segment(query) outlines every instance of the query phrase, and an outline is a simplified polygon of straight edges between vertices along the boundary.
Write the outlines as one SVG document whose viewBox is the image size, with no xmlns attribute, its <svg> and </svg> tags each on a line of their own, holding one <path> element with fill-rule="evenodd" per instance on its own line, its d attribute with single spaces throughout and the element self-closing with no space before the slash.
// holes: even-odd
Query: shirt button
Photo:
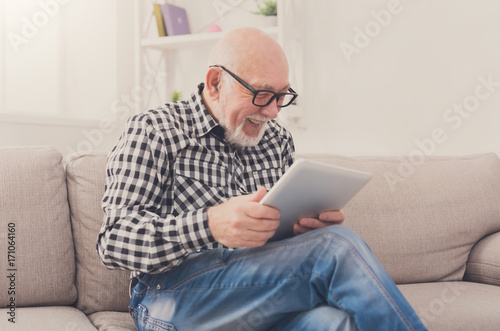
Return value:
<svg viewBox="0 0 500 331">
<path fill-rule="evenodd" d="M 156 286 L 157 290 L 160 290 L 161 289 L 161 285 L 159 284 Z"/>
</svg>

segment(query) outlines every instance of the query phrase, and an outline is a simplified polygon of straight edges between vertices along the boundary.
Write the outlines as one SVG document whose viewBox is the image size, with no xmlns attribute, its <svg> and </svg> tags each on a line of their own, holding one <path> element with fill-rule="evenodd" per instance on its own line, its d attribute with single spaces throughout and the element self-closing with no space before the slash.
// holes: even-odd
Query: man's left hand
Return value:
<svg viewBox="0 0 500 331">
<path fill-rule="evenodd" d="M 345 214 L 341 211 L 331 211 L 320 214 L 318 218 L 303 218 L 299 220 L 299 223 L 294 225 L 294 231 L 295 235 L 299 235 L 310 231 L 315 229 L 333 225 L 341 224 L 345 218 Z"/>
</svg>

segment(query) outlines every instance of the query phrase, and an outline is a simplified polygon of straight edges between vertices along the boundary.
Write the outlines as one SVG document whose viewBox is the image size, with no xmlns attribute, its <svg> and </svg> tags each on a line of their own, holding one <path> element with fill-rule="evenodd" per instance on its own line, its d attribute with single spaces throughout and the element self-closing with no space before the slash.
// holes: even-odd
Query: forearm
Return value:
<svg viewBox="0 0 500 331">
<path fill-rule="evenodd" d="M 98 238 L 97 248 L 100 257 L 105 266 L 111 269 L 122 269 L 147 273 L 158 273 L 167 271 L 179 265 L 189 254 L 200 249 L 211 248 L 216 244 L 208 229 L 207 216 L 205 209 L 185 213 L 176 217 L 170 216 L 164 219 L 153 213 L 147 211 L 135 212 L 119 212 L 111 209 L 106 211 L 104 223 Z"/>
</svg>

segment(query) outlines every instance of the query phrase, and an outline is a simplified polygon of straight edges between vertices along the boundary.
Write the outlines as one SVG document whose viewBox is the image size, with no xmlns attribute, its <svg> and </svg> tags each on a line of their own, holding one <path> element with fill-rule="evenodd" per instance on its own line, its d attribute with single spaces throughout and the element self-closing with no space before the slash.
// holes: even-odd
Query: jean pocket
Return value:
<svg viewBox="0 0 500 331">
<path fill-rule="evenodd" d="M 163 274 L 144 274 L 140 276 L 139 275 L 137 285 L 133 288 L 133 293 L 140 294 L 144 294 L 150 290 L 151 288 L 155 288 L 158 283 L 163 278 Z"/>
<path fill-rule="evenodd" d="M 177 330 L 173 324 L 149 316 L 147 308 L 139 304 L 136 309 L 131 309 L 131 314 L 135 321 L 136 325 L 139 330 L 154 331 L 175 331 Z"/>
</svg>

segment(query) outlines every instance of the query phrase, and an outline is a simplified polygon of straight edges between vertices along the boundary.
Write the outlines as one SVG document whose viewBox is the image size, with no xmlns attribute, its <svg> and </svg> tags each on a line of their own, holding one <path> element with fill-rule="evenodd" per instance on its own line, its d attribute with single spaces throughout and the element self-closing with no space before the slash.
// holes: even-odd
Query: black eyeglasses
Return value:
<svg viewBox="0 0 500 331">
<path fill-rule="evenodd" d="M 287 93 L 276 93 L 272 91 L 268 90 L 256 90 L 236 75 L 223 66 L 221 65 L 212 65 L 209 67 L 217 67 L 222 69 L 232 76 L 235 79 L 252 93 L 253 93 L 253 97 L 252 102 L 255 106 L 262 107 L 268 106 L 273 100 L 277 99 L 277 107 L 282 108 L 289 106 L 297 98 L 298 94 L 291 88 L 289 88 Z"/>
</svg>

